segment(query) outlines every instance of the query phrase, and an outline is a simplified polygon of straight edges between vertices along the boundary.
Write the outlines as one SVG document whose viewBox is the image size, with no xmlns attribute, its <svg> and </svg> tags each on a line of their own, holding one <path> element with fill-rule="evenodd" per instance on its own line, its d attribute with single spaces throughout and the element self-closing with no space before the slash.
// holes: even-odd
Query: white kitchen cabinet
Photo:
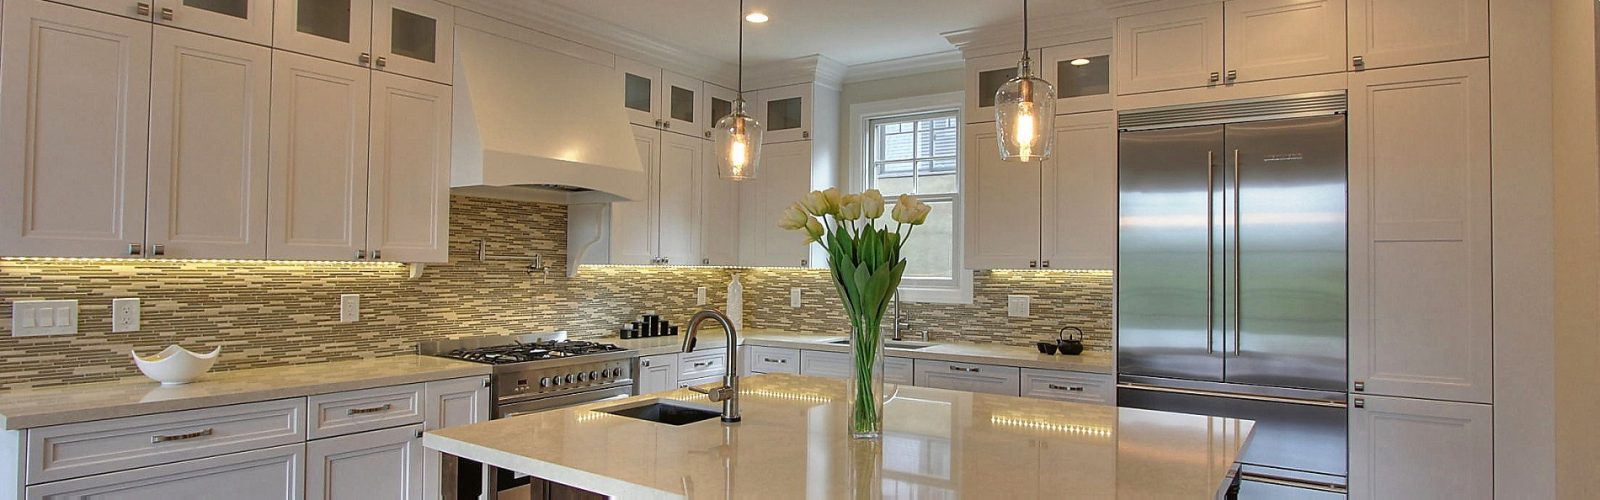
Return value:
<svg viewBox="0 0 1600 500">
<path fill-rule="evenodd" d="M 702 136 L 706 139 L 712 139 L 713 135 L 712 130 L 720 119 L 731 114 L 733 105 L 738 96 L 738 92 L 712 83 L 704 83 L 702 87 L 702 94 L 706 119 L 704 123 Z"/>
<path fill-rule="evenodd" d="M 1494 493 L 1493 410 L 1492 405 L 1373 396 L 1354 396 L 1349 414 L 1349 494 L 1352 499 L 1409 498 L 1490 499 Z"/>
<path fill-rule="evenodd" d="M 372 75 L 370 158 L 367 180 L 366 248 L 371 259 L 407 262 L 448 262 L 448 242 L 451 139 L 451 90 L 450 86 L 375 71 Z"/>
<path fill-rule="evenodd" d="M 701 246 L 702 175 L 706 145 L 702 138 L 663 132 L 655 184 L 655 208 L 657 239 L 657 256 L 661 264 L 692 265 L 701 263 Z"/>
<path fill-rule="evenodd" d="M 739 264 L 740 201 L 739 197 L 741 182 L 725 180 L 719 177 L 715 144 L 709 141 L 703 141 L 702 166 L 700 173 L 700 235 L 701 265 L 734 266 Z"/>
<path fill-rule="evenodd" d="M 752 114 L 765 128 L 763 143 L 768 144 L 799 141 L 811 139 L 814 109 L 818 104 L 814 99 L 814 84 L 804 83 L 760 90 L 757 94 L 758 98 L 752 103 L 753 107 Z"/>
<path fill-rule="evenodd" d="M 914 364 L 914 386 L 927 387 L 1014 396 L 1020 395 L 1020 369 L 1016 367 L 969 363 L 961 363 L 921 359 L 915 359 Z"/>
<path fill-rule="evenodd" d="M 86 500 L 108 498 L 120 500 L 159 500 L 213 498 L 224 492 L 229 500 L 299 500 L 302 496 L 302 478 L 305 465 L 305 446 L 300 443 L 288 445 L 56 482 L 27 487 L 25 495 L 26 500 Z"/>
<path fill-rule="evenodd" d="M 679 372 L 678 377 L 679 381 L 709 377 L 722 377 L 726 372 L 726 348 L 717 348 L 715 349 L 703 349 L 688 353 L 680 353 L 678 359 Z"/>
<path fill-rule="evenodd" d="M 807 350 L 801 352 L 799 374 L 809 376 L 814 376 L 847 379 L 851 376 L 854 370 L 854 366 L 851 353 L 846 352 L 816 351 Z"/>
<path fill-rule="evenodd" d="M 0 150 L 0 256 L 111 257 L 140 255 L 144 238 L 152 24 L 37 0 L 7 0 L 3 6 L 0 46 Z"/>
<path fill-rule="evenodd" d="M 273 13 L 273 0 L 208 0 L 202 1 L 186 0 L 154 0 L 154 21 L 161 24 L 264 46 L 270 45 L 272 41 Z M 152 0 L 143 0 L 148 5 Z"/>
<path fill-rule="evenodd" d="M 661 68 L 617 56 L 616 63 L 619 78 L 623 79 L 623 104 L 631 123 L 645 127 L 660 128 L 662 124 L 661 119 Z"/>
<path fill-rule="evenodd" d="M 993 123 L 996 119 L 994 105 L 996 92 L 1005 83 L 1017 75 L 1017 70 L 1021 57 L 1021 51 L 1009 51 L 1005 53 L 966 59 L 965 64 L 966 100 L 963 113 L 966 123 Z M 1029 52 L 1035 63 L 1034 70 L 1036 74 L 1043 75 L 1048 74 L 1043 66 L 1047 64 L 1043 52 L 1036 49 Z"/>
<path fill-rule="evenodd" d="M 740 265 L 754 267 L 805 267 L 810 265 L 810 255 L 805 232 L 780 229 L 777 224 L 784 209 L 797 202 L 812 189 L 812 146 L 807 140 L 764 145 L 757 179 L 741 181 L 739 205 L 741 209 L 739 237 Z"/>
<path fill-rule="evenodd" d="M 154 6 L 151 0 L 51 0 L 57 3 L 71 5 L 124 17 L 149 21 L 154 19 Z"/>
<path fill-rule="evenodd" d="M 1021 269 L 1038 267 L 1041 232 L 1041 164 L 1037 162 L 1007 162 L 1000 160 L 995 128 L 991 126 L 969 126 L 966 131 L 966 166 L 962 169 L 965 225 L 964 267 L 968 269 Z"/>
<path fill-rule="evenodd" d="M 746 358 L 750 373 L 774 373 L 801 374 L 801 351 L 794 349 L 759 346 L 749 346 Z"/>
<path fill-rule="evenodd" d="M 372 66 L 380 71 L 396 73 L 440 83 L 451 84 L 453 73 L 454 7 L 434 0 L 373 0 L 371 49 L 373 54 Z"/>
<path fill-rule="evenodd" d="M 1113 375 L 1065 371 L 1021 368 L 1020 396 L 1033 398 L 1115 406 L 1115 381 Z"/>
<path fill-rule="evenodd" d="M 1229 0 L 1225 5 L 1225 80 L 1230 83 L 1339 72 L 1345 68 L 1346 30 L 1346 0 Z"/>
<path fill-rule="evenodd" d="M 271 50 L 261 46 L 165 27 L 156 27 L 152 57 L 150 133 L 146 243 L 151 257 L 190 258 L 263 259 L 266 255 L 268 178 L 269 100 L 271 89 Z"/>
<path fill-rule="evenodd" d="M 1111 65 L 1112 42 L 1109 38 L 1044 48 L 1036 70 L 1040 72 L 1045 80 L 1055 84 L 1057 94 L 1056 111 L 1057 115 L 1108 110 L 1113 109 L 1113 85 Z M 984 121 L 994 121 L 992 108 L 984 117 Z M 993 98 L 991 89 L 989 99 Z"/>
<path fill-rule="evenodd" d="M 268 258 L 302 260 L 348 260 L 364 258 L 366 237 L 370 70 L 363 68 L 276 50 L 274 57 L 271 121 Z"/>
<path fill-rule="evenodd" d="M 327 500 L 392 499 L 419 500 L 423 498 L 422 460 L 423 448 L 421 444 L 422 425 L 419 424 L 311 441 L 306 444 L 307 465 L 305 475 L 306 500 Z"/>
<path fill-rule="evenodd" d="M 1489 76 L 1488 61 L 1474 60 L 1358 72 L 1351 75 L 1349 115 L 1350 152 L 1349 163 L 1350 218 L 1349 283 L 1350 380 L 1355 393 L 1488 403 L 1492 400 L 1492 348 Z"/>
<path fill-rule="evenodd" d="M 679 374 L 679 353 L 640 357 L 635 372 L 637 379 L 636 385 L 638 394 L 646 394 L 660 392 L 678 388 Z"/>
<path fill-rule="evenodd" d="M 274 10 L 273 47 L 353 65 L 370 66 L 372 58 L 371 48 L 373 0 L 278 0 Z"/>
<path fill-rule="evenodd" d="M 1041 205 L 1040 268 L 1111 270 L 1115 268 L 1117 229 L 1117 155 L 1118 141 L 1115 112 L 1107 111 L 1060 116 L 1055 120 L 1056 154 L 1041 163 Z"/>
<path fill-rule="evenodd" d="M 1215 3 L 1123 17 L 1115 21 L 1114 34 L 1113 69 L 1119 95 L 1214 85 L 1221 81 L 1224 56 L 1223 4 Z"/>
<path fill-rule="evenodd" d="M 913 359 L 887 356 L 884 365 L 884 383 L 910 385 L 914 385 L 914 364 Z"/>
<path fill-rule="evenodd" d="M 492 406 L 492 396 L 489 386 L 489 379 L 485 377 L 464 378 L 429 382 L 425 385 L 425 411 L 424 430 L 429 431 L 486 421 L 491 418 Z M 454 467 L 445 465 L 446 460 L 440 452 L 432 450 L 424 450 L 424 494 L 426 498 L 450 498 L 441 491 L 442 485 L 440 479 L 446 474 L 455 475 Z M 487 475 L 479 478 L 480 483 L 486 483 Z"/>
<path fill-rule="evenodd" d="M 658 191 L 655 187 L 658 180 L 662 135 L 659 130 L 649 127 L 634 125 L 632 129 L 634 133 L 634 143 L 646 175 L 645 199 L 614 202 L 611 206 L 609 263 L 639 265 L 656 263 L 658 230 L 654 208 Z"/>
<path fill-rule="evenodd" d="M 1348 0 L 1348 49 L 1351 69 L 1372 69 L 1489 56 L 1489 13 L 1488 0 Z"/>
<path fill-rule="evenodd" d="M 662 127 L 667 131 L 698 138 L 704 138 L 703 131 L 709 126 L 705 100 L 701 98 L 705 84 L 699 80 L 668 71 L 662 71 L 661 76 L 660 94 Z"/>
</svg>

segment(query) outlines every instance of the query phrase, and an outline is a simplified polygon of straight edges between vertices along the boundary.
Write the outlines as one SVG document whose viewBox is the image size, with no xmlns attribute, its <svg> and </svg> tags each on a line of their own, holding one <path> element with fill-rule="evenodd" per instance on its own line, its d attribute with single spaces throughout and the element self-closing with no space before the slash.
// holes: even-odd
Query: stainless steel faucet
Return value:
<svg viewBox="0 0 1600 500">
<path fill-rule="evenodd" d="M 910 321 L 903 318 L 901 307 L 901 300 L 900 293 L 897 291 L 893 296 L 893 317 L 891 325 L 891 339 L 895 341 L 903 341 L 902 332 L 910 328 Z M 924 341 L 926 339 L 924 333 Z"/>
<path fill-rule="evenodd" d="M 715 310 L 702 310 L 694 315 L 689 322 L 684 341 L 682 352 L 689 353 L 695 349 L 698 329 L 704 320 L 715 320 L 721 324 L 726 335 L 725 374 L 722 386 L 711 389 L 703 389 L 690 386 L 690 390 L 706 395 L 714 402 L 723 402 L 721 421 L 728 423 L 741 421 L 738 403 L 738 358 L 737 354 L 738 338 L 732 321 L 724 314 Z"/>
</svg>

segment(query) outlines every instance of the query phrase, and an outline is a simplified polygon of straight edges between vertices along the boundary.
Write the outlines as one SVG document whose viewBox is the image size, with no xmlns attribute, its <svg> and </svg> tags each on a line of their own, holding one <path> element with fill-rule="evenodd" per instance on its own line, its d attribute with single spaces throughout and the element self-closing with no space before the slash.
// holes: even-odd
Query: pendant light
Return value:
<svg viewBox="0 0 1600 500">
<path fill-rule="evenodd" d="M 1028 42 L 1028 23 L 1027 0 L 1023 0 L 1023 51 L 1016 76 L 1005 83 L 995 92 L 995 104 L 997 135 L 1001 159 L 1007 161 L 1027 162 L 1048 159 L 1052 150 L 1054 139 L 1053 125 L 1055 113 L 1055 89 L 1050 83 L 1034 75 Z"/>
<path fill-rule="evenodd" d="M 740 181 L 754 179 L 757 175 L 764 128 L 760 123 L 748 114 L 746 102 L 743 97 L 742 78 L 742 44 L 744 28 L 744 2 L 741 0 L 739 16 L 738 59 L 738 94 L 732 105 L 731 114 L 718 119 L 714 127 L 714 138 L 715 150 L 718 156 L 718 173 L 720 178 L 730 181 Z"/>
</svg>

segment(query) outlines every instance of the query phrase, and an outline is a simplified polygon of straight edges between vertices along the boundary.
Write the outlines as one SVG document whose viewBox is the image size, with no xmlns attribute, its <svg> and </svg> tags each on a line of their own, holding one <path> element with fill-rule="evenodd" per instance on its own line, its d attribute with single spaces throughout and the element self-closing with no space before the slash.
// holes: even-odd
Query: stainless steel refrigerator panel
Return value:
<svg viewBox="0 0 1600 500">
<path fill-rule="evenodd" d="M 1221 255 L 1214 249 L 1222 236 L 1214 219 L 1221 216 L 1220 192 L 1224 129 L 1221 125 L 1121 133 L 1119 140 L 1118 362 L 1121 373 L 1215 381 L 1223 380 L 1222 287 Z"/>
<path fill-rule="evenodd" d="M 1335 476 L 1347 476 L 1347 409 L 1339 406 L 1282 402 L 1226 396 L 1219 391 L 1212 394 L 1183 393 L 1118 387 L 1118 406 L 1247 419 L 1256 421 L 1255 432 L 1241 459 L 1242 464 L 1320 473 Z"/>
<path fill-rule="evenodd" d="M 1230 229 L 1227 241 L 1229 306 L 1225 380 L 1232 383 L 1331 390 L 1346 388 L 1347 323 L 1346 318 L 1346 218 L 1347 208 L 1346 129 L 1344 116 L 1322 116 L 1227 125 L 1226 131 L 1227 173 L 1230 196 L 1226 224 Z"/>
</svg>

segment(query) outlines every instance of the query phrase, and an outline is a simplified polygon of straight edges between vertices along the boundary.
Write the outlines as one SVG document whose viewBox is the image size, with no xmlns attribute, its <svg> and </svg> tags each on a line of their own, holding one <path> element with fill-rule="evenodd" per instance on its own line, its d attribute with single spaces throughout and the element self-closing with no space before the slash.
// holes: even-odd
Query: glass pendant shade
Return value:
<svg viewBox="0 0 1600 500">
<path fill-rule="evenodd" d="M 1025 55 L 1019 64 L 1016 77 L 1008 81 L 997 90 L 995 100 L 997 135 L 1002 160 L 1024 162 L 1044 160 L 1050 157 L 1054 143 L 1055 89 L 1050 83 L 1033 75 L 1031 60 Z"/>
<path fill-rule="evenodd" d="M 732 107 L 732 113 L 719 119 L 714 126 L 714 141 L 718 164 L 718 174 L 721 179 L 732 181 L 740 181 L 753 179 L 757 176 L 764 131 L 764 127 L 747 113 L 746 104 L 742 97 L 735 100 Z"/>
</svg>

